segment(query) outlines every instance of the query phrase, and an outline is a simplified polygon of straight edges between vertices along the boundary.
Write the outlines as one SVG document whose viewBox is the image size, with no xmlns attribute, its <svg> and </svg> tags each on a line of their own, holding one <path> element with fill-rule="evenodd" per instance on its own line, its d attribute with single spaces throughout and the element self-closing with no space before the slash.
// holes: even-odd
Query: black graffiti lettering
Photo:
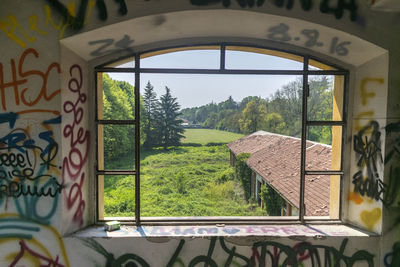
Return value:
<svg viewBox="0 0 400 267">
<path fill-rule="evenodd" d="M 4 153 L 0 154 L 0 166 L 11 167 L 19 167 L 24 168 L 26 165 L 25 159 L 23 155 L 19 153 L 15 154 L 16 153 Z"/>
<path fill-rule="evenodd" d="M 103 44 L 97 48 L 97 49 L 92 52 L 91 53 L 92 56 L 99 56 L 107 53 L 107 51 L 104 51 L 109 47 L 113 45 L 114 40 L 110 38 L 111 39 L 105 39 L 93 41 L 90 41 L 89 44 L 90 45 Z"/>
<path fill-rule="evenodd" d="M 329 4 L 330 0 L 322 0 L 321 4 L 320 5 L 320 11 L 323 13 L 330 13 L 334 14 L 337 19 L 339 19 L 343 17 L 344 10 L 346 10 L 346 9 L 350 11 L 350 17 L 351 21 L 356 21 L 358 16 L 357 11 L 358 7 L 356 3 L 356 0 L 336 0 L 337 4 L 336 8 L 333 8 L 329 6 Z"/>
<path fill-rule="evenodd" d="M 257 242 L 252 245 L 252 255 L 247 257 L 237 253 L 235 245 L 229 249 L 226 245 L 223 237 L 219 237 L 219 242 L 220 246 L 227 255 L 227 258 L 221 266 L 228 267 L 234 263 L 238 266 L 244 266 L 248 267 L 257 266 L 281 266 L 285 267 L 307 265 L 303 263 L 308 260 L 312 266 L 320 267 L 325 266 L 329 267 L 338 266 L 353 266 L 357 263 L 362 262 L 366 262 L 369 267 L 374 266 L 374 255 L 365 250 L 361 250 L 357 251 L 350 256 L 345 255 L 346 246 L 349 238 L 345 238 L 338 249 L 334 247 L 322 245 L 314 245 L 308 242 L 301 242 L 292 247 L 273 241 Z M 131 263 L 136 262 L 140 264 L 131 266 L 150 266 L 147 262 L 137 255 L 131 253 L 122 255 L 116 261 L 113 254 L 107 252 L 105 248 L 93 239 L 82 238 L 81 240 L 86 246 L 103 255 L 106 259 L 106 266 L 125 266 L 123 263 L 127 264 L 129 259 Z M 209 244 L 207 255 L 199 255 L 190 260 L 188 266 L 194 267 L 201 263 L 208 267 L 214 267 L 218 266 L 217 262 L 213 259 L 213 254 L 217 241 L 217 237 L 212 237 Z M 183 266 L 185 266 L 179 256 L 185 244 L 185 240 L 181 239 L 175 251 L 167 263 L 165 267 L 171 267 L 178 263 Z M 242 259 L 243 263 L 237 262 Z"/>
<path fill-rule="evenodd" d="M 124 37 L 120 40 L 115 43 L 115 47 L 117 47 L 119 49 L 129 49 L 129 47 L 134 41 L 133 39 L 132 41 L 128 35 L 124 35 Z"/>
<path fill-rule="evenodd" d="M 385 184 L 379 179 L 372 179 L 364 178 L 361 171 L 359 171 L 353 176 L 354 192 L 358 193 L 362 196 L 367 196 L 378 201 L 379 200 L 383 200 L 381 196 L 385 191 Z"/>
<path fill-rule="evenodd" d="M 78 14 L 75 16 L 72 15 L 66 6 L 57 0 L 47 0 L 52 7 L 58 11 L 63 18 L 65 22 L 68 22 L 74 30 L 79 30 L 83 28 L 84 22 L 85 17 L 89 2 L 89 0 L 81 0 L 78 11 Z M 108 15 L 107 14 L 107 8 L 104 0 L 96 0 L 96 6 L 99 12 L 99 17 L 102 21 L 107 20 Z M 128 11 L 126 5 L 125 0 L 115 0 L 115 2 L 119 4 L 120 8 L 119 9 L 119 14 L 126 15 Z"/>
<path fill-rule="evenodd" d="M 97 8 L 98 6 L 99 14 L 99 18 L 104 21 L 105 20 L 107 20 L 108 16 L 107 14 L 107 10 L 104 0 L 97 0 L 96 3 Z"/>
<path fill-rule="evenodd" d="M 269 34 L 267 35 L 267 39 L 268 38 L 275 41 L 284 42 L 292 40 L 288 33 L 289 28 L 290 27 L 283 23 L 278 24 L 280 25 L 274 26 L 268 29 Z"/>
<path fill-rule="evenodd" d="M 316 30 L 305 29 L 300 32 L 309 39 L 307 41 L 305 44 L 306 47 L 321 46 L 322 44 L 318 42 L 319 32 Z"/>
<path fill-rule="evenodd" d="M 222 3 L 224 7 L 230 7 L 231 5 L 231 0 L 190 0 L 190 1 L 192 5 L 203 6 L 214 4 Z M 265 2 L 265 0 L 236 0 L 240 7 L 244 8 L 247 7 L 254 7 L 255 5 L 259 7 L 263 5 Z"/>
<path fill-rule="evenodd" d="M 300 3 L 303 10 L 307 11 L 311 10 L 311 9 L 313 5 L 313 0 L 300 0 Z M 286 9 L 290 10 L 293 8 L 294 4 L 294 0 L 287 0 L 286 3 Z M 285 0 L 275 0 L 274 2 L 275 6 L 279 7 L 283 7 L 285 3 Z"/>
<path fill-rule="evenodd" d="M 371 121 L 368 125 L 361 129 L 359 133 L 355 135 L 353 140 L 354 144 L 353 148 L 356 153 L 357 160 L 357 166 L 362 167 L 366 166 L 369 179 L 370 178 L 378 178 L 377 163 L 383 163 L 383 160 L 381 150 L 381 142 L 380 140 L 381 134 L 379 130 L 379 124 L 375 121 Z M 368 137 L 368 132 L 371 132 L 369 139 Z"/>
<path fill-rule="evenodd" d="M 89 45 L 92 45 L 103 44 L 100 46 L 95 50 L 90 53 L 93 56 L 99 56 L 119 51 L 125 49 L 130 49 L 130 45 L 134 42 L 129 36 L 125 34 L 123 38 L 120 40 L 114 43 L 114 39 L 111 38 L 93 41 L 88 42 Z M 115 49 L 111 48 L 113 45 L 113 43 L 116 48 Z"/>
<path fill-rule="evenodd" d="M 116 2 L 120 5 L 119 12 L 120 15 L 126 15 L 128 12 L 127 6 L 126 5 L 125 0 L 113 0 Z"/>
<path fill-rule="evenodd" d="M 16 198 L 20 197 L 21 195 L 25 196 L 48 197 L 54 198 L 62 192 L 63 186 L 57 182 L 55 178 L 51 180 L 43 186 L 39 188 L 35 185 L 26 185 L 25 183 L 17 182 L 13 181 L 7 184 L 0 185 L 0 198 L 4 196 Z"/>
</svg>

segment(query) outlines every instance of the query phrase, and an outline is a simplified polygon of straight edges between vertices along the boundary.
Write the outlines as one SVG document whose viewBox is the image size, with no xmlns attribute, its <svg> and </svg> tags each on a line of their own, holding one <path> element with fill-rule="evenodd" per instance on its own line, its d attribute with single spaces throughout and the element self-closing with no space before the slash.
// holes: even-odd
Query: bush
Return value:
<svg viewBox="0 0 400 267">
<path fill-rule="evenodd" d="M 235 176 L 235 172 L 233 168 L 231 167 L 230 167 L 221 172 L 221 173 L 217 178 L 217 183 L 224 183 L 228 181 L 234 180 Z"/>
</svg>

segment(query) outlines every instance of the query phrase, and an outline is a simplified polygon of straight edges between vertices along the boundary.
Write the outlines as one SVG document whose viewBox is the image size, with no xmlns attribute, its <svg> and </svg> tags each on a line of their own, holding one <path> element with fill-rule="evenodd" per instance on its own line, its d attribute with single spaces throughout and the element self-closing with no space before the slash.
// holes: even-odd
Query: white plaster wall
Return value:
<svg viewBox="0 0 400 267">
<path fill-rule="evenodd" d="M 0 266 L 105 266 L 107 256 L 122 266 L 122 259 L 132 259 L 132 255 L 120 258 L 128 253 L 139 256 L 151 266 L 166 266 L 182 240 L 186 240 L 177 256 L 185 267 L 198 256 L 208 254 L 211 239 L 177 237 L 169 239 L 124 238 L 96 239 L 61 236 L 91 223 L 90 211 L 95 207 L 87 194 L 93 166 L 86 161 L 79 165 L 79 154 L 75 153 L 69 162 L 77 165 L 71 170 L 80 175 L 62 175 L 64 160 L 74 148 L 84 155 L 86 145 L 84 135 L 88 130 L 87 104 L 91 101 L 87 60 L 95 60 L 90 54 L 100 47 L 88 44 L 93 41 L 111 38 L 114 42 L 105 50 L 114 53 L 120 48 L 115 44 L 124 37 L 124 29 L 133 41 L 127 47 L 142 47 L 151 42 L 160 42 L 177 38 L 203 38 L 208 35 L 219 39 L 247 36 L 272 46 L 308 52 L 327 59 L 337 58 L 348 66 L 360 67 L 355 75 L 354 102 L 349 104 L 353 113 L 353 127 L 357 124 L 357 113 L 374 109 L 373 115 L 362 117 L 361 124 L 372 118 L 378 122 L 381 132 L 382 154 L 397 143 L 385 147 L 384 128 L 388 116 L 393 124 L 400 119 L 396 107 L 399 101 L 390 96 L 398 96 L 399 46 L 399 16 L 395 13 L 377 13 L 369 8 L 365 1 L 358 1 L 359 19 L 355 22 L 350 21 L 348 12 L 338 21 L 333 15 L 320 13 L 317 1 L 311 11 L 304 11 L 297 0 L 293 9 L 279 8 L 267 1 L 263 6 L 243 9 L 233 0 L 229 8 L 224 8 L 221 3 L 200 7 L 191 5 L 189 0 L 153 1 L 127 0 L 128 13 L 124 16 L 118 15 L 118 4 L 114 1 L 106 1 L 109 19 L 100 21 L 94 0 L 90 2 L 83 30 L 72 30 L 69 23 L 64 21 L 57 10 L 50 6 L 48 1 L 4 0 L 0 3 L 0 97 L 0 139 L 12 133 L 22 133 L 26 139 L 41 149 L 30 149 L 29 156 L 36 159 L 31 165 L 39 186 L 43 186 L 51 177 L 64 186 L 62 192 L 54 197 L 0 197 Z M 350 222 L 376 232 L 387 229 L 383 237 L 358 237 L 350 236 L 342 254 L 347 261 L 358 255 L 361 260 L 373 255 L 372 266 L 395 266 L 397 253 L 391 248 L 399 239 L 395 219 L 398 214 L 397 204 L 387 208 L 378 201 L 365 200 L 361 205 L 349 203 L 348 218 Z M 267 242 L 273 254 L 275 247 L 293 253 L 293 248 L 299 241 L 299 233 L 296 240 L 285 237 L 268 238 L 268 234 L 257 237 L 225 238 L 227 247 L 248 259 L 253 255 L 257 259 L 257 253 L 250 248 L 258 241 Z M 69 83 L 79 76 L 80 68 L 70 68 L 77 63 L 82 71 L 82 92 L 87 93 L 87 102 L 78 103 L 84 115 L 74 127 L 77 139 L 83 141 L 74 147 L 64 136 L 64 131 L 79 115 L 64 110 L 64 103 L 80 99 L 68 87 Z M 339 251 L 346 237 L 320 237 L 316 236 L 300 238 L 314 245 L 322 258 L 326 249 L 330 251 Z M 383 78 L 383 83 L 367 83 L 367 94 L 375 92 L 374 98 L 367 97 L 367 105 L 359 104 L 361 83 L 364 78 Z M 219 266 L 224 266 L 230 255 L 221 248 L 221 243 L 217 239 L 214 253 L 209 257 Z M 305 35 L 301 33 L 304 29 L 317 30 L 321 44 L 306 45 Z M 39 155 L 52 143 L 51 165 L 41 170 L 43 160 Z M 270 34 L 282 23 L 288 27 L 287 33 L 292 39 L 286 40 Z M 347 54 L 331 48 L 335 37 L 338 42 L 350 42 Z M 382 214 L 379 219 L 361 213 L 381 208 Z M 351 176 L 356 172 L 355 157 L 353 152 L 348 182 L 351 186 Z M 378 168 L 379 177 L 386 181 L 390 178 L 386 169 L 382 166 Z M 77 9 L 82 1 L 61 1 Z M 61 49 L 59 40 L 67 37 L 63 42 L 74 52 Z M 8 112 L 19 113 L 14 124 L 9 122 L 12 117 Z M 233 261 L 243 263 L 244 258 L 234 254 Z M 178 11 L 203 9 L 208 11 L 183 13 Z M 356 261 L 354 266 L 367 266 L 365 261 Z M 11 168 L 2 164 L 3 170 L 10 171 L 23 168 Z M 305 266 L 312 266 L 310 259 L 303 259 Z M 110 58 L 115 56 L 101 53 L 97 55 Z M 380 106 L 389 99 L 390 107 Z M 56 119 L 62 114 L 62 124 Z M 54 158 L 54 143 L 58 149 Z M 381 249 L 376 248 L 380 241 Z M 20 154 L 14 146 L 13 151 Z M 81 184 L 83 172 L 85 179 Z M 388 60 L 390 64 L 387 76 Z M 47 82 L 42 81 L 48 75 Z"/>
</svg>

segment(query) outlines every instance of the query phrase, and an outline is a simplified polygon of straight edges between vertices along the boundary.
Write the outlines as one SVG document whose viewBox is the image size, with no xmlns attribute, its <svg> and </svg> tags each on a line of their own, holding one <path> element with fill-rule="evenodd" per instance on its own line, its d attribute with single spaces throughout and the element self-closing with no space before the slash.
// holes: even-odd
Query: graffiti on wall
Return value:
<svg viewBox="0 0 400 267">
<path fill-rule="evenodd" d="M 247 254 L 237 252 L 238 248 L 234 246 L 229 247 L 223 237 L 211 237 L 208 248 L 204 250 L 205 253 L 192 258 L 187 266 L 196 266 L 202 263 L 206 266 L 216 267 L 220 266 L 216 260 L 215 255 L 224 258 L 224 262 L 223 266 L 286 266 L 311 266 L 319 267 L 340 266 L 343 262 L 347 267 L 351 267 L 357 263 L 362 263 L 366 264 L 370 267 L 374 266 L 373 258 L 375 256 L 364 250 L 360 250 L 354 253 L 350 256 L 345 255 L 348 239 L 344 239 L 341 244 L 339 249 L 331 246 L 321 245 L 314 245 L 309 242 L 300 242 L 292 246 L 273 241 L 254 242 Z M 82 238 L 81 242 L 87 246 L 105 257 L 106 261 L 105 266 L 139 266 L 146 267 L 151 265 L 137 254 L 130 253 L 121 255 L 117 258 L 106 250 L 103 246 L 93 239 L 86 239 Z M 171 257 L 165 261 L 165 267 L 171 267 L 178 263 L 181 266 L 186 266 L 182 258 L 182 253 L 185 249 L 185 240 L 181 239 Z"/>
<path fill-rule="evenodd" d="M 75 1 L 69 1 L 66 5 L 57 0 L 46 0 L 47 4 L 43 5 L 45 17 L 39 19 L 38 14 L 33 14 L 26 18 L 19 20 L 15 14 L 10 14 L 5 18 L 0 18 L 0 31 L 15 43 L 24 48 L 37 41 L 39 36 L 40 37 L 48 35 L 50 29 L 56 30 L 59 34 L 59 39 L 62 39 L 67 29 L 79 30 L 86 24 L 91 15 L 94 8 L 96 8 L 101 20 L 107 20 L 108 16 L 106 4 L 104 0 L 81 0 L 78 9 L 76 9 Z M 126 15 L 128 11 L 124 0 L 116 0 L 114 1 L 119 7 L 119 15 Z M 61 18 L 59 19 L 55 19 L 54 13 L 60 14 Z"/>
<path fill-rule="evenodd" d="M 130 36 L 125 34 L 123 38 L 122 38 L 118 41 L 116 41 L 112 38 L 102 39 L 93 41 L 89 41 L 88 44 L 91 46 L 98 46 L 97 49 L 93 50 L 90 54 L 90 55 L 95 56 L 100 56 L 111 53 L 117 52 L 123 50 L 129 50 L 131 45 L 131 44 L 135 41 L 130 38 Z"/>
<path fill-rule="evenodd" d="M 64 267 L 68 267 L 70 266 L 65 247 L 61 236 L 53 227 L 38 221 L 28 219 L 16 214 L 8 214 L 0 214 L 0 251 L 2 252 L 0 256 L 0 262 L 6 266 L 14 267 L 19 266 L 41 266 Z M 48 246 L 49 242 L 51 242 L 52 246 Z"/>
<path fill-rule="evenodd" d="M 69 151 L 65 154 L 67 155 L 63 160 L 62 167 L 62 183 L 65 187 L 65 196 L 67 208 L 73 211 L 73 221 L 77 223 L 81 226 L 83 225 L 83 217 L 86 204 L 83 196 L 82 187 L 86 177 L 85 166 L 86 166 L 89 154 L 90 142 L 90 132 L 84 127 L 83 122 L 85 115 L 85 111 L 83 106 L 87 100 L 87 95 L 81 91 L 83 91 L 83 76 L 81 67 L 75 64 L 69 68 L 70 79 L 68 85 L 68 89 L 76 99 L 72 100 L 68 100 L 63 104 L 63 108 L 66 118 L 66 124 L 63 129 L 63 136 L 69 143 Z"/>
<path fill-rule="evenodd" d="M 357 205 L 361 204 L 367 199 L 369 204 L 373 201 L 384 201 L 385 195 L 388 187 L 383 181 L 383 177 L 382 170 L 384 163 L 381 140 L 383 127 L 375 120 L 371 119 L 376 113 L 371 105 L 371 100 L 375 98 L 377 94 L 377 90 L 376 85 L 384 85 L 384 78 L 366 77 L 361 80 L 360 87 L 360 106 L 361 110 L 355 115 L 355 129 L 356 133 L 353 137 L 353 150 L 355 154 L 356 165 L 357 169 L 352 176 L 352 183 L 354 187 L 353 191 L 349 193 L 348 199 Z M 360 219 L 367 229 L 373 231 L 375 227 L 380 221 L 382 217 L 382 209 L 379 207 L 372 207 L 372 209 L 361 210 Z"/>
<path fill-rule="evenodd" d="M 348 41 L 343 41 L 339 40 L 339 38 L 335 36 L 330 39 L 329 44 L 324 43 L 320 39 L 320 32 L 315 29 L 304 29 L 299 33 L 289 33 L 290 29 L 288 25 L 284 23 L 280 23 L 279 25 L 273 26 L 268 29 L 267 38 L 274 41 L 283 42 L 289 42 L 302 43 L 302 45 L 308 48 L 321 47 L 329 47 L 329 53 L 336 56 L 344 56 L 348 55 L 349 51 L 349 46 L 352 43 Z"/>
<path fill-rule="evenodd" d="M 376 121 L 371 121 L 368 125 L 361 129 L 353 139 L 353 148 L 356 154 L 357 164 L 359 171 L 353 175 L 354 192 L 358 193 L 362 196 L 366 195 L 368 197 L 377 200 L 383 200 L 383 194 L 385 191 L 385 186 L 379 176 L 378 168 L 378 164 L 383 164 L 383 160 L 381 148 L 381 135 L 379 123 Z"/>
<path fill-rule="evenodd" d="M 59 111 L 55 110 L 41 109 L 36 108 L 41 101 L 48 102 L 52 100 L 61 93 L 60 88 L 53 88 L 49 83 L 49 79 L 54 75 L 58 76 L 61 72 L 59 64 L 55 62 L 50 63 L 44 70 L 24 67 L 27 65 L 41 59 L 39 54 L 33 47 L 25 50 L 19 58 L 17 64 L 15 59 L 10 59 L 10 72 L 12 77 L 8 78 L 4 76 L 4 65 L 0 61 L 0 86 L 1 108 L 2 111 L 7 111 L 10 104 L 15 110 L 20 108 L 24 110 L 15 113 L 20 114 L 39 112 L 47 112 L 59 115 Z"/>
<path fill-rule="evenodd" d="M 345 10 L 349 11 L 351 21 L 356 21 L 358 16 L 357 12 L 358 8 L 357 1 L 355 0 L 337 0 L 333 1 L 329 0 L 321 0 L 319 7 L 320 12 L 328 14 L 332 14 L 338 19 L 342 18 L 344 14 Z M 268 1 L 262 0 L 202 0 L 190 0 L 190 4 L 198 6 L 203 6 L 221 3 L 225 7 L 230 7 L 232 2 L 236 2 L 240 7 L 244 8 L 249 7 L 251 8 L 255 6 L 259 7 L 264 5 Z M 271 2 L 278 7 L 286 7 L 286 9 L 291 10 L 296 2 L 299 2 L 302 9 L 306 11 L 312 10 L 315 5 L 313 0 L 301 0 L 297 1 L 293 0 L 275 0 Z"/>
<path fill-rule="evenodd" d="M 79 30 L 83 27 L 89 3 L 89 0 L 81 0 L 79 4 L 78 12 L 75 17 L 66 6 L 58 0 L 46 0 L 50 5 L 52 7 L 63 17 L 64 21 L 69 22 L 73 30 Z M 102 20 L 107 20 L 108 14 L 106 4 L 104 0 L 96 0 L 96 6 L 98 10 L 99 14 L 99 18 Z M 118 9 L 120 15 L 126 15 L 128 11 L 126 5 L 125 0 L 114 0 L 115 4 L 119 5 L 119 11 Z"/>
</svg>

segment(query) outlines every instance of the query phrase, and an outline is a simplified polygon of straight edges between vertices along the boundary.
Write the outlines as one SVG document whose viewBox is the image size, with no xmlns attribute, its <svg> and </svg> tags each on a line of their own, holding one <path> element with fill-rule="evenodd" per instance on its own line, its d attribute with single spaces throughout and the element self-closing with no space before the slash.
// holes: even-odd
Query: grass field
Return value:
<svg viewBox="0 0 400 267">
<path fill-rule="evenodd" d="M 208 143 L 228 143 L 238 139 L 244 136 L 245 135 L 223 131 L 212 129 L 186 129 L 184 134 L 185 138 L 181 141 L 184 143 L 196 143 L 204 145 Z"/>
<path fill-rule="evenodd" d="M 267 213 L 254 203 L 247 203 L 240 180 L 236 178 L 234 170 L 229 164 L 229 151 L 225 144 L 209 146 L 204 145 L 210 143 L 228 143 L 241 137 L 243 135 L 216 130 L 204 129 L 189 129 L 184 132 L 186 137 L 184 142 L 201 144 L 201 147 L 185 146 L 171 147 L 168 151 L 159 148 L 141 152 L 141 216 L 148 217 L 160 217 L 213 216 L 263 216 Z M 104 196 L 105 210 L 105 216 L 134 216 L 134 176 L 118 175 L 109 175 L 105 180 Z M 120 168 L 128 164 L 124 158 L 120 158 L 111 164 Z"/>
</svg>

